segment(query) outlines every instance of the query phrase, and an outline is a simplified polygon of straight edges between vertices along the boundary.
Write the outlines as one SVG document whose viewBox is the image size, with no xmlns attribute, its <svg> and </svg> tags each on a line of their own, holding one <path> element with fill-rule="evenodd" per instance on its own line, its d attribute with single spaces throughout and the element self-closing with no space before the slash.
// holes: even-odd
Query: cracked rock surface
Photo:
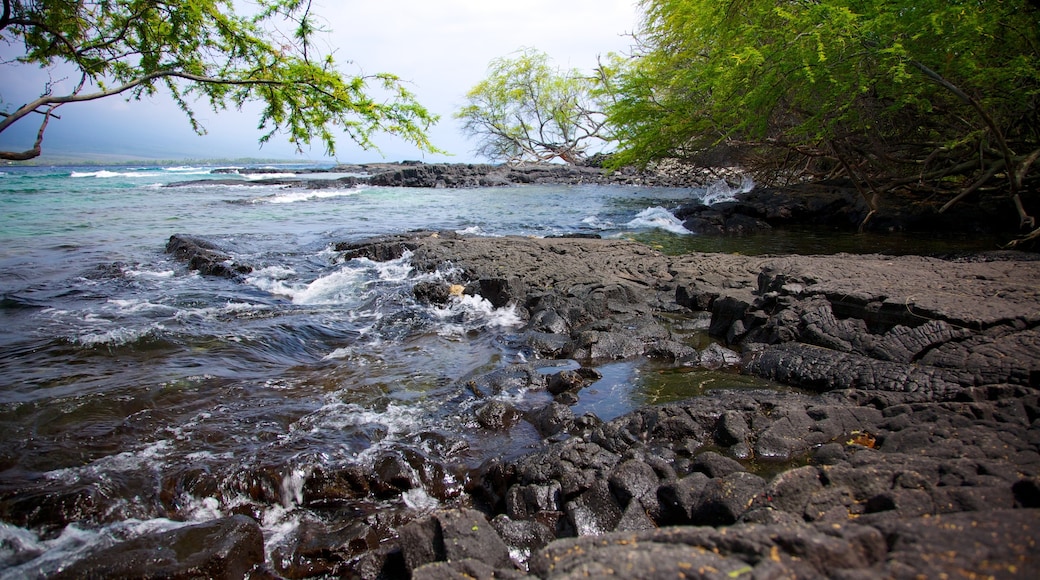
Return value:
<svg viewBox="0 0 1040 580">
<path fill-rule="evenodd" d="M 499 304 L 515 304 L 527 322 L 521 332 L 527 348 L 543 358 L 572 358 L 584 364 L 619 358 L 656 357 L 696 366 L 704 359 L 675 338 L 660 317 L 710 317 L 710 332 L 741 370 L 791 386 L 791 390 L 718 390 L 677 403 L 648 407 L 604 423 L 567 413 L 566 398 L 525 420 L 537 422 L 548 444 L 544 450 L 509 462 L 491 461 L 472 476 L 461 512 L 448 509 L 414 525 L 385 556 L 397 549 L 416 578 L 480 577 L 771 578 L 1031 577 L 1040 566 L 1040 427 L 1040 262 L 1030 255 L 998 252 L 950 259 L 851 255 L 750 257 L 718 254 L 666 256 L 631 241 L 584 239 L 466 238 L 451 234 L 425 232 L 340 247 L 346 255 L 396 257 L 409 250 L 419 271 L 453 265 L 465 290 Z M 504 564 L 498 541 L 494 550 L 460 550 L 457 559 L 436 556 L 492 530 L 512 557 Z M 581 385 L 581 377 L 556 376 L 560 398 Z"/>
</svg>

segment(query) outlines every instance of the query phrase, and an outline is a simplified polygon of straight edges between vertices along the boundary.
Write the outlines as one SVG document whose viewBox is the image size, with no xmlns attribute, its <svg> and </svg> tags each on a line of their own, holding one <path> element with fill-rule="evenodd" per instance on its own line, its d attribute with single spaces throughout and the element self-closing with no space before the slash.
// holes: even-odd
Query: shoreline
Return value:
<svg viewBox="0 0 1040 580">
<path fill-rule="evenodd" d="M 343 164 L 323 169 L 299 170 L 294 178 L 275 178 L 250 180 L 247 185 L 276 185 L 292 188 L 348 188 L 363 184 L 383 187 L 440 188 L 511 187 L 526 185 L 604 185 L 704 189 L 726 185 L 722 201 L 694 202 L 676 209 L 676 215 L 690 232 L 700 234 L 736 236 L 790 226 L 808 225 L 829 227 L 847 231 L 930 233 L 955 232 L 963 234 L 998 235 L 1007 243 L 1019 237 L 1017 211 L 1011 199 L 981 196 L 943 211 L 944 198 L 933 194 L 924 199 L 892 191 L 880 196 L 873 212 L 860 191 L 849 181 L 799 182 L 784 186 L 750 187 L 750 177 L 738 167 L 702 167 L 673 162 L 642 170 L 630 167 L 608 172 L 599 167 L 536 163 L 512 167 L 508 165 L 406 162 Z M 307 174 L 344 173 L 351 175 L 337 179 L 308 179 Z M 227 168 L 222 173 L 262 173 L 266 170 Z M 194 185 L 196 181 L 168 184 L 172 187 Z M 285 169 L 271 169 L 270 173 L 282 173 Z"/>
<path fill-rule="evenodd" d="M 335 247 L 343 259 L 395 260 L 408 252 L 417 271 L 434 271 L 452 263 L 455 279 L 413 287 L 416 299 L 436 303 L 454 300 L 460 291 L 500 306 L 514 305 L 524 322 L 516 337 L 535 358 L 576 360 L 580 368 L 543 375 L 521 361 L 467 379 L 467 388 L 488 401 L 471 412 L 479 428 L 506 435 L 519 425 L 538 430 L 545 448 L 511 460 L 492 459 L 464 474 L 464 492 L 396 523 L 396 537 L 371 547 L 364 538 L 386 531 L 379 519 L 359 521 L 332 537 L 311 539 L 307 549 L 317 568 L 360 577 L 413 577 L 554 578 L 589 574 L 661 579 L 708 568 L 725 575 L 892 577 L 974 574 L 1009 578 L 1027 576 L 1040 562 L 1040 363 L 1040 259 L 1034 254 L 999 251 L 948 259 L 884 255 L 770 256 L 703 254 L 667 256 L 633 241 L 580 238 L 467 237 L 450 232 L 414 232 Z M 607 422 L 570 410 L 605 361 L 653 359 L 684 368 L 723 368 L 794 386 L 794 390 L 716 390 L 676 403 L 645 407 Z M 363 497 L 375 488 L 401 495 L 411 490 L 382 466 L 369 476 L 352 469 L 311 473 L 302 484 L 309 501 L 333 504 Z M 227 534 L 238 563 L 269 571 L 261 550 L 255 550 L 257 523 L 236 516 L 185 528 L 182 534 Z M 487 395 L 502 385 L 551 393 L 554 400 L 540 409 L 520 411 Z M 706 348 L 693 347 L 671 330 L 665 320 L 704 321 L 715 341 Z M 122 549 L 119 545 L 75 564 L 71 574 L 100 572 Z M 450 472 L 458 466 L 424 463 L 412 468 Z M 173 539 L 142 537 L 160 549 Z M 196 560 L 217 557 L 216 548 L 193 555 Z M 365 481 L 386 476 L 381 486 Z"/>
<path fill-rule="evenodd" d="M 529 550 L 528 571 L 542 578 L 629 568 L 633 577 L 666 577 L 684 570 L 691 557 L 714 569 L 769 574 L 820 576 L 836 572 L 888 575 L 952 573 L 967 570 L 1012 577 L 1038 563 L 1030 545 L 1040 538 L 1040 295 L 1032 281 L 1040 277 L 1040 262 L 1030 255 L 999 251 L 960 259 L 845 255 L 756 257 L 710 254 L 667 257 L 638 244 L 614 240 L 469 238 L 442 233 L 405 236 L 343 248 L 345 256 L 391 254 L 407 247 L 417 270 L 431 270 L 448 261 L 464 272 L 458 283 L 495 304 L 522 304 L 527 344 L 545 358 L 574 358 L 587 367 L 597 361 L 646 357 L 701 364 L 654 319 L 662 313 L 684 316 L 710 311 L 710 333 L 740 356 L 740 370 L 799 388 L 804 392 L 722 391 L 678 403 L 645 408 L 607 423 L 568 414 L 567 405 L 586 383 L 580 375 L 546 379 L 557 400 L 539 416 L 544 435 L 563 439 L 514 462 L 488 464 L 469 490 L 473 505 L 430 515 L 402 528 L 399 550 L 412 577 L 443 577 L 482 564 L 506 575 L 514 569 L 483 550 L 436 556 L 437 533 L 447 542 L 463 538 L 453 521 L 488 523 L 510 552 Z"/>
</svg>

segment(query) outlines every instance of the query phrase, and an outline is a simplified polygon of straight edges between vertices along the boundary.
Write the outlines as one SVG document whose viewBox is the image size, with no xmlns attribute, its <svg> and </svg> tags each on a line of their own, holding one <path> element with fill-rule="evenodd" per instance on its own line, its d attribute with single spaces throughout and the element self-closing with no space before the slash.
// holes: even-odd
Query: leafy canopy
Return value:
<svg viewBox="0 0 1040 580">
<path fill-rule="evenodd" d="M 871 196 L 916 181 L 917 185 L 952 194 L 951 183 L 964 190 L 988 175 L 987 187 L 998 187 L 1015 196 L 1029 186 L 1029 168 L 1040 149 L 1040 11 L 1035 0 L 723 0 L 641 0 L 645 18 L 634 60 L 621 78 L 617 102 L 609 111 L 622 145 L 615 164 L 643 164 L 667 157 L 690 158 L 722 143 L 743 147 L 763 179 L 780 179 L 807 172 L 815 176 L 845 175 L 870 190 Z"/>
<path fill-rule="evenodd" d="M 463 121 L 463 132 L 478 139 L 477 153 L 492 160 L 519 163 L 527 161 L 547 161 L 557 158 L 572 164 L 582 160 L 593 142 L 609 140 L 605 127 L 606 117 L 600 102 L 603 93 L 598 87 L 598 80 L 581 74 L 577 69 L 562 70 L 552 66 L 548 55 L 533 49 L 525 49 L 512 56 L 495 59 L 490 63 L 488 76 L 469 91 L 466 104 L 454 116 Z"/>
<path fill-rule="evenodd" d="M 364 148 L 375 147 L 370 137 L 379 131 L 397 135 L 425 150 L 435 151 L 425 132 L 438 119 L 421 106 L 399 78 L 391 74 L 347 76 L 339 72 L 331 55 L 320 55 L 313 42 L 320 30 L 309 0 L 255 0 L 251 14 L 237 14 L 232 0 L 4 0 L 0 23 L 0 41 L 20 48 L 22 53 L 6 65 L 52 67 L 72 71 L 73 89 L 58 93 L 60 82 L 48 82 L 34 101 L 0 113 L 0 133 L 18 122 L 40 121 L 36 142 L 29 150 L 0 152 L 0 159 L 29 159 L 39 155 L 46 125 L 62 105 L 120 95 L 134 100 L 166 89 L 199 133 L 205 133 L 193 110 L 201 102 L 216 111 L 258 100 L 263 105 L 259 123 L 262 144 L 281 131 L 299 148 L 318 138 L 329 155 L 334 154 L 337 132 L 342 131 Z M 291 24 L 291 33 L 279 34 L 279 25 Z"/>
</svg>

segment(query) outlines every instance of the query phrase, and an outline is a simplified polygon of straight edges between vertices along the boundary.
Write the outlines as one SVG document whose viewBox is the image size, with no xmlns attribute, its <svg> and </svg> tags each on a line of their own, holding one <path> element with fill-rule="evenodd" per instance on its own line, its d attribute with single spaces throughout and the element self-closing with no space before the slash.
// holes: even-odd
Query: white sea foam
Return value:
<svg viewBox="0 0 1040 580">
<path fill-rule="evenodd" d="M 127 451 L 113 455 L 102 457 L 86 465 L 72 468 L 63 468 L 47 472 L 43 474 L 47 479 L 69 483 L 73 483 L 79 480 L 82 475 L 98 475 L 112 472 L 116 473 L 137 470 L 157 470 L 163 467 L 167 456 L 172 446 L 172 442 L 168 440 L 160 440 L 138 450 Z"/>
<path fill-rule="evenodd" d="M 175 270 L 165 270 L 155 271 L 130 269 L 123 272 L 125 275 L 130 277 L 146 279 L 169 279 L 175 276 Z"/>
<path fill-rule="evenodd" d="M 401 259 L 384 262 L 377 262 L 364 258 L 347 261 L 335 270 L 308 282 L 303 282 L 295 279 L 296 272 L 290 269 L 277 266 L 270 267 L 259 270 L 247 277 L 246 281 L 260 289 L 273 294 L 289 297 L 295 305 L 349 305 L 356 304 L 365 297 L 370 286 L 377 283 L 401 283 L 409 280 L 412 270 L 409 260 L 411 254 L 407 253 Z"/>
<path fill-rule="evenodd" d="M 602 219 L 598 216 L 588 216 L 582 220 L 582 223 L 593 228 L 603 230 L 613 229 L 616 225 L 611 221 Z"/>
<path fill-rule="evenodd" d="M 684 235 L 692 233 L 683 226 L 682 222 L 666 209 L 659 206 L 655 206 L 642 211 L 632 220 L 626 224 L 627 227 L 638 229 L 660 229 L 677 234 Z"/>
<path fill-rule="evenodd" d="M 163 332 L 165 328 L 162 324 L 154 323 L 146 327 L 119 327 L 107 330 L 100 330 L 94 331 L 86 330 L 72 339 L 78 344 L 89 347 L 102 346 L 121 346 L 135 342 L 145 337 Z M 93 318 L 88 315 L 85 320 Z"/>
<path fill-rule="evenodd" d="M 112 298 L 106 302 L 116 307 L 120 314 L 138 314 L 148 312 L 166 312 L 175 313 L 176 309 L 166 305 L 158 304 L 142 299 L 116 299 Z"/>
<path fill-rule="evenodd" d="M 103 548 L 147 534 L 174 530 L 191 524 L 187 522 L 179 522 L 164 518 L 146 520 L 130 519 L 114 523 L 98 529 L 83 529 L 74 524 L 67 525 L 58 537 L 43 540 L 31 531 L 0 523 L 0 580 L 28 578 L 47 577 L 56 574 L 70 563 L 80 559 L 95 549 Z"/>
<path fill-rule="evenodd" d="M 297 177 L 297 173 L 285 172 L 277 173 L 273 172 L 271 173 L 242 173 L 241 175 L 246 179 L 252 181 L 266 179 L 280 179 Z"/>
<path fill-rule="evenodd" d="M 100 170 L 91 172 L 71 172 L 70 177 L 75 178 L 97 178 L 101 179 L 114 178 L 141 178 L 146 177 L 150 178 L 159 177 L 163 174 L 155 172 L 142 171 L 138 172 L 118 172 L 106 170 Z"/>
<path fill-rule="evenodd" d="M 440 502 L 435 498 L 429 495 L 425 489 L 421 486 L 416 487 L 403 493 L 402 494 L 402 500 L 406 506 L 417 511 L 426 512 L 432 511 L 440 507 Z"/>
<path fill-rule="evenodd" d="M 734 201 L 737 194 L 750 192 L 755 186 L 753 179 L 747 175 L 741 176 L 741 183 L 737 186 L 731 186 L 725 179 L 720 179 L 708 186 L 701 201 L 706 205 L 712 205 L 723 202 Z"/>
<path fill-rule="evenodd" d="M 362 289 L 364 280 L 363 272 L 349 268 L 344 268 L 319 278 L 301 288 L 287 290 L 294 304 L 307 305 L 321 305 L 351 303 L 356 301 Z"/>
<path fill-rule="evenodd" d="M 179 175 L 207 175 L 212 173 L 213 169 L 189 166 L 177 166 L 173 167 L 164 167 L 163 170 L 172 173 Z"/>
<path fill-rule="evenodd" d="M 295 190 L 279 194 L 269 197 L 255 199 L 252 203 L 267 203 L 276 204 L 293 203 L 312 200 L 354 196 L 360 192 L 355 189 L 320 189 L 318 190 Z"/>
<path fill-rule="evenodd" d="M 213 497 L 197 498 L 186 493 L 179 497 L 179 502 L 182 506 L 181 511 L 187 521 L 201 522 L 219 518 L 225 517 L 225 512 L 221 507 L 219 500 Z"/>
<path fill-rule="evenodd" d="M 495 309 L 491 302 L 480 296 L 464 295 L 457 297 L 453 297 L 444 307 L 438 306 L 431 307 L 432 313 L 440 319 L 442 323 L 437 332 L 442 336 L 461 336 L 472 330 L 483 328 L 507 328 L 520 326 L 524 322 L 517 313 L 515 304 Z"/>
<path fill-rule="evenodd" d="M 392 448 L 403 439 L 420 431 L 420 427 L 428 417 L 428 410 L 416 405 L 407 405 L 391 403 L 381 410 L 370 408 L 354 403 L 345 403 L 338 400 L 332 400 L 316 410 L 302 417 L 290 427 L 290 437 L 304 436 L 309 437 L 314 434 L 332 431 L 347 431 L 359 429 L 376 434 L 365 449 L 344 449 L 344 458 L 363 463 L 373 461 L 384 450 Z"/>
</svg>

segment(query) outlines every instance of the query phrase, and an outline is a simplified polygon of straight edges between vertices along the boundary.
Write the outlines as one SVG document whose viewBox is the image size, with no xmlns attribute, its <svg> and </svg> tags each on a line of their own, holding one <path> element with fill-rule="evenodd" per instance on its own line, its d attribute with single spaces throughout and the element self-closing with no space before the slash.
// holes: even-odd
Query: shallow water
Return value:
<svg viewBox="0 0 1040 580">
<path fill-rule="evenodd" d="M 578 232 L 639 239 L 672 252 L 712 249 L 684 230 L 669 210 L 706 194 L 703 190 L 587 186 L 441 190 L 361 187 L 349 189 L 297 189 L 242 183 L 162 187 L 176 181 L 228 179 L 209 167 L 3 168 L 0 174 L 0 398 L 0 577 L 19 577 L 50 573 L 88 549 L 144 533 L 239 512 L 255 516 L 263 525 L 270 561 L 285 572 L 303 527 L 333 529 L 358 514 L 428 509 L 459 496 L 468 470 L 493 457 L 510 457 L 538 447 L 538 435 L 525 423 L 500 434 L 482 430 L 472 417 L 478 400 L 462 386 L 465 380 L 524 358 L 513 337 L 521 322 L 513 310 L 470 298 L 440 309 L 415 302 L 410 289 L 420 279 L 449 277 L 451 272 L 417 274 L 404 258 L 393 262 L 345 261 L 331 248 L 334 243 L 417 229 L 446 229 L 480 235 L 545 235 Z M 642 405 L 679 400 L 715 388 L 759 387 L 761 383 L 727 373 L 665 368 L 626 361 L 600 366 L 604 378 L 584 391 L 573 411 L 610 419 Z M 311 474 L 357 464 L 369 469 L 387 457 L 418 457 L 442 471 L 414 474 L 423 484 L 403 495 L 363 500 L 329 511 L 305 502 L 304 483 Z M 257 270 L 240 282 L 197 274 L 163 252 L 173 233 L 188 233 L 214 241 Z M 507 389 L 495 395 L 522 409 L 545 404 L 546 393 Z M 752 253 L 786 248 L 780 236 L 726 241 Z M 533 361 L 551 373 L 574 361 Z M 690 331 L 689 342 L 703 347 L 703 332 Z"/>
</svg>

